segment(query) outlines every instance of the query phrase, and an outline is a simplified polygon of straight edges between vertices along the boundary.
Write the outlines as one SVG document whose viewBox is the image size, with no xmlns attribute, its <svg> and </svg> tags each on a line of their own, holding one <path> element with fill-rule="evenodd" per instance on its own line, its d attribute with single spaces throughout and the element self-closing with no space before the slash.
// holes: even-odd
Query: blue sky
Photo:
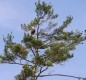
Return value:
<svg viewBox="0 0 86 80">
<path fill-rule="evenodd" d="M 35 16 L 34 9 L 35 11 L 35 7 L 34 3 L 38 0 L 0 0 L 0 53 L 3 53 L 3 43 L 4 45 L 3 40 L 3 35 L 5 35 L 5 36 L 12 31 L 15 37 L 15 41 L 19 42 L 22 36 L 22 30 L 20 28 L 20 24 L 26 23 L 27 25 Z M 86 29 L 86 0 L 40 0 L 42 1 L 51 2 L 56 13 L 58 13 L 59 16 L 57 20 L 56 20 L 58 23 L 59 26 L 65 18 L 70 15 L 72 15 L 74 18 L 68 29 L 69 30 L 74 30 L 79 29 L 77 30 L 84 31 L 82 30 Z M 57 73 L 67 74 L 72 75 L 86 77 L 86 72 L 85 70 L 86 66 L 85 62 L 86 56 L 86 42 L 83 43 L 85 44 L 77 46 L 76 50 L 74 50 L 74 54 L 75 54 L 74 58 L 73 58 L 68 61 L 64 63 L 62 64 L 64 65 L 58 65 L 51 69 L 52 72 Z M 14 75 L 18 74 L 20 72 L 21 68 L 20 66 L 14 65 L 3 64 L 1 65 L 0 63 L 0 80 L 14 80 Z M 60 77 L 50 77 L 52 78 L 47 77 L 46 80 L 75 80 L 75 79 Z M 44 78 L 40 80 L 45 80 L 45 78 Z"/>
</svg>

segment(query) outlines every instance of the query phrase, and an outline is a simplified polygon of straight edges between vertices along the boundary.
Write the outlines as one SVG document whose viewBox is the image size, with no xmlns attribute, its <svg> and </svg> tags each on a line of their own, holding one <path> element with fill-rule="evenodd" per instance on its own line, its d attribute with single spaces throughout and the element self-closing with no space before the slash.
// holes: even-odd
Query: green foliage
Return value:
<svg viewBox="0 0 86 80">
<path fill-rule="evenodd" d="M 54 64 L 54 62 L 57 63 L 62 62 L 73 57 L 73 55 L 71 54 L 69 54 L 70 48 L 67 48 L 65 43 L 64 42 L 60 42 L 58 43 L 53 43 L 50 47 L 50 49 L 47 49 L 45 52 L 46 55 L 48 59 L 52 61 Z"/>
<path fill-rule="evenodd" d="M 43 66 L 47 65 L 45 64 L 45 60 L 41 55 L 40 57 L 38 53 L 37 55 L 36 55 L 34 60 L 35 64 L 41 65 L 45 65 Z"/>
<path fill-rule="evenodd" d="M 52 9 L 52 5 L 48 4 L 47 4 L 44 2 L 41 3 L 39 0 L 38 3 L 35 3 L 36 7 L 36 10 L 35 10 L 37 14 L 37 16 L 41 19 L 43 19 L 46 15 L 46 19 L 54 19 L 58 17 L 57 13 L 56 15 L 53 15 L 54 10 Z"/>
<path fill-rule="evenodd" d="M 12 33 L 7 35 L 7 37 L 3 38 L 3 39 L 5 43 L 4 50 L 4 54 L 0 55 L 0 62 L 2 63 L 6 63 L 22 65 L 22 70 L 20 74 L 16 76 L 16 80 L 26 80 L 30 78 L 32 80 L 37 80 L 41 74 L 49 68 L 54 66 L 54 64 L 59 64 L 64 62 L 70 59 L 75 55 L 70 52 L 74 50 L 75 50 L 77 45 L 81 43 L 86 40 L 86 29 L 85 31 L 81 33 L 81 32 L 77 30 L 78 31 L 65 31 L 65 30 L 69 25 L 72 21 L 73 17 L 72 16 L 68 16 L 63 22 L 61 26 L 57 27 L 57 23 L 56 23 L 52 21 L 58 17 L 58 15 L 53 13 L 55 12 L 54 11 L 51 4 L 47 4 L 44 2 L 37 1 L 39 2 L 35 3 L 36 7 L 35 11 L 36 13 L 36 18 L 34 18 L 28 25 L 24 24 L 20 27 L 24 30 L 24 35 L 22 41 L 21 39 L 21 43 L 17 43 L 13 41 L 13 38 Z M 30 34 L 31 30 L 34 25 L 36 31 L 37 32 L 33 35 Z M 42 24 L 44 24 L 48 27 L 42 27 Z"/>
<path fill-rule="evenodd" d="M 26 64 L 24 65 L 23 66 L 22 74 L 26 75 L 24 76 L 26 77 L 34 75 L 35 73 L 33 70 L 33 68 L 31 68 Z"/>
<path fill-rule="evenodd" d="M 11 46 L 10 49 L 14 54 L 15 52 L 15 55 L 18 55 L 22 57 L 22 58 L 26 58 L 26 57 L 28 53 L 28 52 L 25 47 L 20 44 L 15 44 Z"/>
<path fill-rule="evenodd" d="M 46 65 L 47 66 L 52 66 L 52 64 L 51 60 L 47 60 Z"/>
<path fill-rule="evenodd" d="M 10 53 L 5 54 L 7 53 L 5 53 L 2 57 L 2 55 L 0 55 L 0 60 L 1 58 L 0 63 L 9 62 L 7 63 L 11 62 L 16 59 L 15 55 Z"/>
<path fill-rule="evenodd" d="M 31 48 L 31 47 L 40 49 L 44 49 L 48 46 L 46 45 L 41 41 L 43 40 L 37 39 L 29 35 L 25 34 L 23 40 L 22 41 L 25 45 L 27 48 Z"/>
</svg>

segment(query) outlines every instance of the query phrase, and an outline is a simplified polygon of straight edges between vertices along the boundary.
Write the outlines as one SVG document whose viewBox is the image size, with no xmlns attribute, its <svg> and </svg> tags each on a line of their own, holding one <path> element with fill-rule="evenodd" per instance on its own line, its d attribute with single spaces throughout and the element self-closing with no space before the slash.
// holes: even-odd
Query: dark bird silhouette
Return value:
<svg viewBox="0 0 86 80">
<path fill-rule="evenodd" d="M 35 31 L 35 28 L 33 26 L 31 30 L 31 35 L 34 35 Z"/>
</svg>

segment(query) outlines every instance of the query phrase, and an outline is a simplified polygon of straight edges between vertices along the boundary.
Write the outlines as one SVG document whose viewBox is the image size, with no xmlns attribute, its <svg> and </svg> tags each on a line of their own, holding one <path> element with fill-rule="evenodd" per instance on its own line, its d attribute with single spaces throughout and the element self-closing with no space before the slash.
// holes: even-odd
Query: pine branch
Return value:
<svg viewBox="0 0 86 80">
<path fill-rule="evenodd" d="M 20 55 L 16 54 L 16 55 L 22 59 L 31 63 L 33 62 L 31 61 L 21 57 Z M 12 61 L 13 61 L 13 60 L 12 59 Z"/>
<path fill-rule="evenodd" d="M 85 80 L 86 78 L 74 76 L 70 75 L 58 74 L 49 74 L 47 75 L 41 75 L 38 77 L 42 77 L 55 76 L 61 76 L 68 77 L 75 78 L 79 80 L 82 80 L 80 79 Z"/>
<path fill-rule="evenodd" d="M 21 63 L 18 63 L 14 61 L 15 62 L 2 62 L 6 64 L 6 63 L 9 64 L 14 64 L 21 65 L 25 65 Z M 29 65 L 27 66 L 31 66 L 33 65 Z"/>
<path fill-rule="evenodd" d="M 4 62 L 2 63 L 13 64 L 23 65 L 25 64 L 14 62 Z"/>
<path fill-rule="evenodd" d="M 43 66 L 42 68 L 41 66 L 39 74 L 37 75 L 36 80 L 39 76 L 40 77 L 41 74 L 49 68 L 47 66 L 46 68 L 42 70 Z"/>
</svg>

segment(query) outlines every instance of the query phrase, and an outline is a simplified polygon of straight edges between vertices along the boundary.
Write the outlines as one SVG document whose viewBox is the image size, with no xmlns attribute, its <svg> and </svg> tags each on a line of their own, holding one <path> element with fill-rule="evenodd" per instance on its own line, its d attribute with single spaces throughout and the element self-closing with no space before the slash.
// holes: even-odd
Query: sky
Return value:
<svg viewBox="0 0 86 80">
<path fill-rule="evenodd" d="M 22 37 L 23 31 L 21 29 L 20 25 L 24 23 L 27 24 L 32 20 L 33 20 L 36 15 L 35 14 L 34 9 L 35 11 L 35 7 L 34 3 L 38 0 L 0 0 L 0 54 L 4 53 L 3 52 L 4 43 L 3 40 L 3 36 L 5 36 L 12 31 L 14 36 L 15 36 L 14 40 L 18 42 L 20 42 L 20 40 Z M 56 14 L 57 12 L 59 16 L 58 17 L 56 21 L 58 22 L 58 26 L 59 25 L 66 19 L 66 17 L 70 15 L 73 16 L 73 20 L 71 24 L 68 26 L 68 30 L 74 30 L 78 29 L 78 30 L 82 31 L 86 29 L 86 0 L 41 0 L 52 4 Z M 75 56 L 71 59 L 67 61 L 62 65 L 58 65 L 51 69 L 51 72 L 56 73 L 67 74 L 77 76 L 86 77 L 86 70 L 85 72 L 86 64 L 85 65 L 86 57 L 86 42 L 85 40 L 83 45 L 81 45 L 81 44 L 76 47 L 76 50 L 73 51 L 74 55 Z M 0 80 L 14 80 L 14 76 L 19 73 L 20 73 L 21 69 L 21 66 L 15 65 L 4 64 L 0 64 Z M 40 80 L 58 80 L 77 80 L 72 78 L 58 77 L 48 77 L 46 78 L 41 78 Z"/>
</svg>

